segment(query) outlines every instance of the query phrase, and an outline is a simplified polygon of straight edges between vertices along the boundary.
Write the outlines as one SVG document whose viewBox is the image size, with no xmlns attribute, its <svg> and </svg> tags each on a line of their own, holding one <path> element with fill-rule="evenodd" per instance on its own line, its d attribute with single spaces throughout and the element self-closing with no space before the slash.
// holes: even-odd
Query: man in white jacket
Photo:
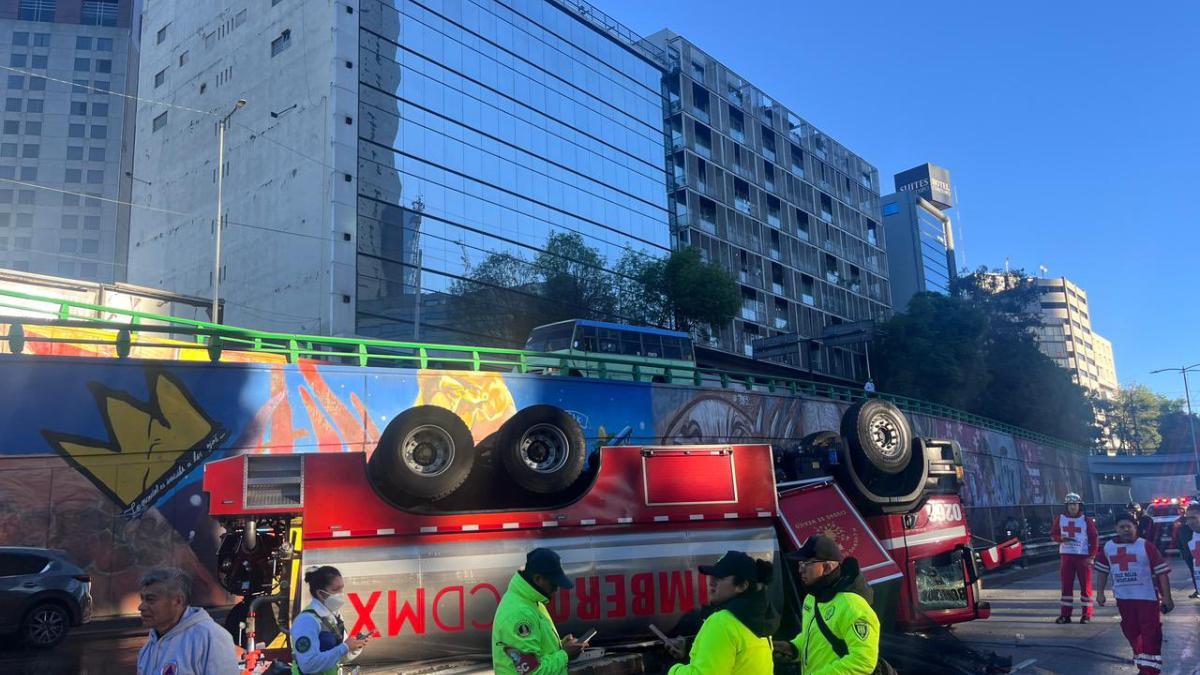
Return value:
<svg viewBox="0 0 1200 675">
<path fill-rule="evenodd" d="M 215 622 L 203 609 L 189 606 L 191 580 L 182 570 L 171 568 L 151 570 L 142 578 L 139 610 L 143 624 L 151 629 L 148 642 L 138 654 L 137 675 L 238 675 L 238 666 L 234 645 L 229 633 Z"/>
</svg>

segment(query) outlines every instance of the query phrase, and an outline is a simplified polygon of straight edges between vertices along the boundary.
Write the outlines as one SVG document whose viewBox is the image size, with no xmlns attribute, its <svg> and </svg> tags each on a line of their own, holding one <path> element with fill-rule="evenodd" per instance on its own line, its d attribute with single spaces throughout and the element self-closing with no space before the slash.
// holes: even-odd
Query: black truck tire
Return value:
<svg viewBox="0 0 1200 675">
<path fill-rule="evenodd" d="M 570 488 L 583 472 L 586 458 L 586 443 L 582 430 L 575 418 L 562 409 L 548 405 L 535 405 L 520 411 L 502 427 L 496 447 L 505 471 L 514 482 L 526 490 L 538 494 L 554 494 Z"/>
<path fill-rule="evenodd" d="M 843 415 L 841 423 L 841 434 L 853 454 L 864 459 L 869 467 L 862 467 L 868 471 L 894 475 L 904 471 L 912 459 L 913 434 L 907 419 L 897 407 L 889 402 L 877 399 L 868 399 L 851 406 Z"/>
<path fill-rule="evenodd" d="M 435 501 L 449 496 L 465 482 L 475 462 L 476 454 L 471 433 L 464 422 L 454 413 L 436 406 L 418 406 L 404 411 L 389 424 L 368 464 L 368 474 L 377 489 L 386 497 L 397 503 L 408 503 L 415 499 Z"/>
</svg>

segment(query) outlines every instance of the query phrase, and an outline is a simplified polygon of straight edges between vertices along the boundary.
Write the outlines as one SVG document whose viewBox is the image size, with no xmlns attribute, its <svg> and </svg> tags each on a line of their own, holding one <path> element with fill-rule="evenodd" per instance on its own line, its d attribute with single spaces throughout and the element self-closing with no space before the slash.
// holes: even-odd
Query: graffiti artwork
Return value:
<svg viewBox="0 0 1200 675">
<path fill-rule="evenodd" d="M 204 462 L 237 453 L 372 452 L 390 421 L 413 405 L 434 405 L 452 411 L 466 423 L 476 443 L 485 441 L 521 409 L 544 403 L 569 411 L 581 425 L 589 448 L 609 444 L 747 443 L 765 442 L 784 447 L 815 431 L 837 429 L 845 404 L 763 393 L 553 376 L 349 367 L 323 364 L 164 362 L 56 356 L 0 355 L 0 368 L 7 385 L 0 393 L 0 544 L 62 547 L 93 575 L 97 615 L 131 611 L 136 604 L 136 578 L 151 565 L 174 564 L 197 575 L 197 601 L 208 605 L 230 601 L 211 576 L 220 533 L 198 490 Z M 917 433 L 960 440 L 966 456 L 967 505 L 1039 503 L 1052 498 L 1085 473 L 1081 457 L 957 422 L 913 415 Z"/>
</svg>

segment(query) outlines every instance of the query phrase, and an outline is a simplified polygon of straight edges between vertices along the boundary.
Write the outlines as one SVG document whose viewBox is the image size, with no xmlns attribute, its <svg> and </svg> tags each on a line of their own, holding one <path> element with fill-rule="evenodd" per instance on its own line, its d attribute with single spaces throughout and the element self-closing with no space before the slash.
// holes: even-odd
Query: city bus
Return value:
<svg viewBox="0 0 1200 675">
<path fill-rule="evenodd" d="M 558 373 L 565 367 L 568 375 L 659 382 L 668 382 L 674 379 L 684 380 L 683 372 L 672 378 L 670 368 L 686 368 L 686 380 L 692 380 L 691 369 L 696 366 L 692 339 L 688 333 L 654 328 L 580 319 L 572 319 L 533 328 L 525 346 L 525 350 L 551 354 L 560 354 L 569 358 L 563 359 L 531 357 L 528 362 L 534 372 Z M 605 361 L 605 357 L 613 357 L 613 362 Z"/>
</svg>

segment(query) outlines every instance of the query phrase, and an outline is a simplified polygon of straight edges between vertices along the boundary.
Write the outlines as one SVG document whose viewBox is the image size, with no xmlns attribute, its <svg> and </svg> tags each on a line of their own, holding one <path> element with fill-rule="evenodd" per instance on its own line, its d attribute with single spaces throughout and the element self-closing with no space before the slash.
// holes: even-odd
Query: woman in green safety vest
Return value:
<svg viewBox="0 0 1200 675">
<path fill-rule="evenodd" d="M 336 568 L 329 566 L 312 568 L 305 573 L 304 581 L 308 584 L 312 602 L 293 620 L 290 633 L 293 657 L 292 675 L 341 675 L 341 665 L 357 658 L 370 636 L 348 637 L 343 620 L 339 613 L 346 601 L 343 578 Z"/>
<path fill-rule="evenodd" d="M 728 551 L 716 564 L 699 566 L 699 571 L 708 577 L 708 587 L 711 612 L 704 621 L 690 651 L 688 663 L 673 665 L 668 675 L 763 675 L 773 672 L 771 636 L 779 627 L 779 616 L 768 600 L 764 587 L 771 582 L 773 569 L 770 562 L 754 559 L 741 551 Z"/>
</svg>

